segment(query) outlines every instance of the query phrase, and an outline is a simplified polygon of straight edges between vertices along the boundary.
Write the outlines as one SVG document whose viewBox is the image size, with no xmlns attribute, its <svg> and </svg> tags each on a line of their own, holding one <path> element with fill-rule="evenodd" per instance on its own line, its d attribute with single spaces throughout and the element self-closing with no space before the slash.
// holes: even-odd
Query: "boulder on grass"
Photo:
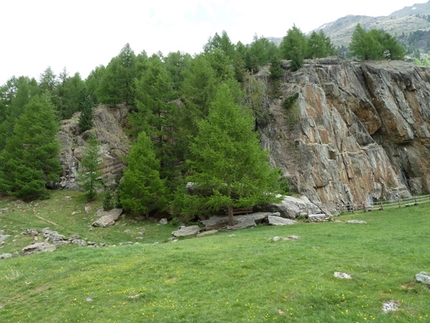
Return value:
<svg viewBox="0 0 430 323">
<path fill-rule="evenodd" d="M 196 225 L 192 225 L 194 226 L 187 226 L 189 227 L 184 226 L 179 229 L 180 230 L 174 231 L 173 230 L 172 235 L 176 237 L 182 237 L 187 236 L 194 235 L 200 232 L 200 227 Z"/>
<path fill-rule="evenodd" d="M 97 215 L 101 215 L 101 217 L 97 220 L 92 223 L 92 226 L 97 227 L 107 227 L 112 226 L 122 213 L 124 211 L 121 209 L 113 209 L 109 211 L 99 211 L 95 214 Z"/>
<path fill-rule="evenodd" d="M 277 216 L 273 216 L 271 215 L 269 216 L 268 217 L 268 223 L 271 225 L 280 226 L 282 226 L 294 224 L 297 222 L 294 220 L 288 219 Z"/>
</svg>

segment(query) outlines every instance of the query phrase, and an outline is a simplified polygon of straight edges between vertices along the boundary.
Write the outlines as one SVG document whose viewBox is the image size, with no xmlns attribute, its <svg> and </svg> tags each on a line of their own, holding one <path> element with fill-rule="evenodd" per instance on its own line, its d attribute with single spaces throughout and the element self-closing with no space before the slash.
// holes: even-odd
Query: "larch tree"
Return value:
<svg viewBox="0 0 430 323">
<path fill-rule="evenodd" d="M 49 181 L 58 181 L 61 170 L 60 162 L 58 157 L 59 147 L 56 137 L 58 130 L 58 125 L 55 115 L 55 108 L 51 102 L 48 93 L 40 96 L 36 96 L 26 105 L 22 114 L 16 121 L 11 138 L 7 141 L 6 145 L 0 156 L 0 191 L 27 200 L 31 200 L 48 197 L 48 193 L 46 187 Z"/>
<path fill-rule="evenodd" d="M 223 84 L 219 89 L 209 111 L 208 117 L 198 122 L 198 133 L 191 145 L 191 156 L 187 161 L 191 167 L 187 178 L 197 193 L 180 195 L 181 203 L 183 207 L 183 213 L 189 215 L 202 213 L 224 209 L 228 210 L 229 225 L 234 225 L 233 209 L 239 207 L 249 207 L 278 200 L 277 194 L 279 190 L 278 180 L 279 174 L 277 169 L 272 169 L 268 162 L 268 153 L 262 149 L 254 129 L 254 121 L 249 111 L 234 102 L 234 98 L 227 84 Z"/>
<path fill-rule="evenodd" d="M 142 131 L 138 136 L 136 141 L 133 145 L 127 159 L 127 166 L 124 172 L 124 180 L 120 186 L 119 193 L 120 202 L 123 208 L 134 213 L 149 215 L 151 211 L 165 209 L 167 205 L 167 193 L 165 180 L 160 178 L 160 162 L 156 157 L 151 139 Z"/>
<path fill-rule="evenodd" d="M 88 140 L 87 144 L 84 148 L 83 154 L 81 162 L 81 167 L 78 173 L 78 184 L 86 193 L 87 200 L 90 201 L 94 200 L 97 195 L 97 191 L 102 185 L 100 178 L 101 174 L 100 170 L 101 162 L 101 158 L 100 147 L 96 138 L 95 135 L 92 134 Z"/>
</svg>

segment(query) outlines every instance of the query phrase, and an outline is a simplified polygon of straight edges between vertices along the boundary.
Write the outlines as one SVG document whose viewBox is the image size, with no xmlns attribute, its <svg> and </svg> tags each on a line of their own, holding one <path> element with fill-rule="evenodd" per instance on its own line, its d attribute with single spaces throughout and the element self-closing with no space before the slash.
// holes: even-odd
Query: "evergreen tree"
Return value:
<svg viewBox="0 0 430 323">
<path fill-rule="evenodd" d="M 119 55 L 111 60 L 103 74 L 103 77 L 100 85 L 98 89 L 97 95 L 101 103 L 104 103 L 113 106 L 122 103 L 129 105 L 134 105 L 134 80 L 136 72 L 136 57 L 129 44 L 126 44 L 122 49 Z"/>
<path fill-rule="evenodd" d="M 143 131 L 138 136 L 136 141 L 131 149 L 127 160 L 128 164 L 124 172 L 124 180 L 120 187 L 119 194 L 121 204 L 124 209 L 136 213 L 145 214 L 147 217 L 151 211 L 158 210 L 162 210 L 166 208 L 167 204 L 167 192 L 165 184 L 165 180 L 160 179 L 160 162 L 156 157 L 151 140 Z"/>
<path fill-rule="evenodd" d="M 78 181 L 79 185 L 86 193 L 87 200 L 90 201 L 94 200 L 97 195 L 97 191 L 102 185 L 102 184 L 99 178 L 101 176 L 100 169 L 100 163 L 101 157 L 100 148 L 97 140 L 94 135 L 91 135 L 87 142 L 87 146 L 85 146 L 81 162 L 81 168 L 78 174 Z"/>
<path fill-rule="evenodd" d="M 367 32 L 362 28 L 360 24 L 357 24 L 356 28 L 353 33 L 349 47 L 352 56 L 362 60 L 381 60 L 383 59 L 400 60 L 404 59 L 405 51 L 403 47 L 395 39 L 395 38 L 388 33 L 383 33 L 381 30 L 373 29 Z"/>
<path fill-rule="evenodd" d="M 93 121 L 94 117 L 93 106 L 93 102 L 90 96 L 91 95 L 88 95 L 86 91 L 82 91 L 79 106 L 81 113 L 79 117 L 79 132 L 82 133 L 92 128 L 94 124 Z"/>
<path fill-rule="evenodd" d="M 18 118 L 15 124 L 13 134 L 7 142 L 5 147 L 0 156 L 0 191 L 23 199 L 30 200 L 41 198 L 46 198 L 48 195 L 46 188 L 47 181 L 58 181 L 61 168 L 58 156 L 59 148 L 56 138 L 58 130 L 58 125 L 55 119 L 55 111 L 48 95 L 44 94 L 45 95 L 33 97 L 25 107 L 23 114 Z"/>
<path fill-rule="evenodd" d="M 154 55 L 148 60 L 146 72 L 142 75 L 141 79 L 136 82 L 136 104 L 137 112 L 133 113 L 130 122 L 132 126 L 132 134 L 136 135 L 143 131 L 151 139 L 154 144 L 153 148 L 157 157 L 161 162 L 161 169 L 162 177 L 173 178 L 175 171 L 175 163 L 178 157 L 175 151 L 174 138 L 178 129 L 175 119 L 175 110 L 176 106 L 172 101 L 172 85 L 169 73 L 167 71 L 165 65 L 158 56 Z"/>
<path fill-rule="evenodd" d="M 280 45 L 280 49 L 281 57 L 286 59 L 291 60 L 291 66 L 293 71 L 297 70 L 302 67 L 303 63 L 303 59 L 305 58 L 308 51 L 307 46 L 308 42 L 306 36 L 300 29 L 293 25 L 293 28 L 289 29 L 286 36 L 284 36 L 282 41 Z"/>
<path fill-rule="evenodd" d="M 193 215 L 227 208 L 230 226 L 234 224 L 233 213 L 233 207 L 250 207 L 257 204 L 277 200 L 275 194 L 278 190 L 278 169 L 271 169 L 267 159 L 267 152 L 263 151 L 256 135 L 253 131 L 254 121 L 249 111 L 234 103 L 234 99 L 227 85 L 223 84 L 219 89 L 210 109 L 208 117 L 198 123 L 199 132 L 191 145 L 191 157 L 187 161 L 191 167 L 187 181 L 192 183 L 197 193 L 189 195 L 178 195 L 178 200 L 184 214 Z"/>
</svg>

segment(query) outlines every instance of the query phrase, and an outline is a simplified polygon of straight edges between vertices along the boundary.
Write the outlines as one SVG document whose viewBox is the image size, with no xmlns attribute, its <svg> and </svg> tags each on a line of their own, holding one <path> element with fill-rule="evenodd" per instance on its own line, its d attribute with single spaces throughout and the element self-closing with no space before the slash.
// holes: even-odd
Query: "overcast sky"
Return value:
<svg viewBox="0 0 430 323">
<path fill-rule="evenodd" d="M 370 0 L 352 1 L 330 0 L 299 0 L 295 1 L 267 0 L 256 1 L 236 0 L 117 0 L 0 0 L 0 26 L 1 34 L 0 67 L 0 86 L 13 76 L 25 75 L 39 79 L 40 75 L 49 65 L 58 76 L 65 66 L 70 76 L 79 71 L 83 79 L 98 65 L 107 65 L 112 57 L 117 56 L 124 44 L 129 43 L 136 54 L 144 50 L 150 55 L 159 51 L 166 55 L 170 52 L 180 51 L 192 54 L 201 52 L 204 45 L 210 37 L 225 30 L 233 43 L 241 42 L 247 44 L 251 42 L 254 35 L 269 37 L 283 37 L 294 24 L 304 32 L 313 30 L 324 24 L 350 14 L 373 16 L 386 16 L 395 11 L 414 4 L 428 2 L 417 0 L 396 0 L 384 1 Z"/>
</svg>

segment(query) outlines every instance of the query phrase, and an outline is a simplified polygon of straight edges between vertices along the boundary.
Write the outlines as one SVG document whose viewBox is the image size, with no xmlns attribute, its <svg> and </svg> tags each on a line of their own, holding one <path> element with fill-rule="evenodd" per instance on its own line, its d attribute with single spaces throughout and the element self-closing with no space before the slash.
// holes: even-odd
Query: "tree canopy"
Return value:
<svg viewBox="0 0 430 323">
<path fill-rule="evenodd" d="M 198 122 L 198 133 L 191 144 L 191 156 L 187 161 L 191 166 L 190 174 L 187 178 L 199 192 L 207 192 L 188 195 L 185 195 L 184 212 L 190 214 L 198 214 L 210 210 L 218 210 L 224 208 L 228 210 L 230 225 L 233 225 L 233 207 L 249 207 L 259 203 L 263 203 L 276 200 L 275 194 L 278 190 L 278 171 L 269 167 L 267 152 L 262 150 L 257 135 L 253 132 L 254 124 L 253 118 L 248 110 L 236 104 L 228 86 L 224 83 L 219 89 L 214 100 L 211 105 L 207 119 L 202 120 Z"/>
<path fill-rule="evenodd" d="M 358 23 L 356 27 L 353 33 L 349 48 L 352 56 L 362 60 L 381 60 L 385 59 L 394 60 L 400 60 L 404 59 L 405 53 L 403 46 L 398 43 L 395 38 L 388 33 L 384 33 L 380 30 L 374 29 L 366 32 Z"/>
</svg>

